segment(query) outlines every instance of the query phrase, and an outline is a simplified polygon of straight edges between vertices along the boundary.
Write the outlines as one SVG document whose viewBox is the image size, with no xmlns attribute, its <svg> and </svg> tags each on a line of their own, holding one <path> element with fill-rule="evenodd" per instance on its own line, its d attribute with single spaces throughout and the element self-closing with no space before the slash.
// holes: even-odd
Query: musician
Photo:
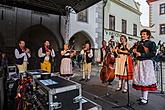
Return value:
<svg viewBox="0 0 165 110">
<path fill-rule="evenodd" d="M 115 52 L 117 56 L 116 59 L 115 75 L 119 78 L 118 86 L 116 90 L 118 91 L 122 90 L 124 94 L 125 93 L 127 92 L 127 80 L 129 80 L 133 79 L 132 78 L 133 69 L 132 60 L 129 54 L 129 51 L 130 47 L 127 41 L 127 39 L 125 35 L 121 35 L 120 38 L 120 43 L 117 44 L 117 47 L 112 51 Z M 128 70 L 128 79 L 127 78 L 127 68 Z M 125 65 L 126 63 L 127 65 L 127 66 Z"/>
<path fill-rule="evenodd" d="M 108 47 L 105 40 L 103 40 L 102 43 L 102 47 L 101 47 L 99 52 L 98 53 L 98 62 L 102 64 L 104 59 L 105 59 L 105 57 L 108 51 Z"/>
<path fill-rule="evenodd" d="M 97 61 L 102 64 L 102 68 L 101 69 L 100 74 L 104 75 L 106 75 L 101 72 L 104 70 L 101 70 L 105 67 L 107 67 L 106 70 L 107 68 L 106 73 L 107 76 L 108 72 L 107 74 L 108 71 L 107 70 L 109 69 L 109 65 L 111 65 L 107 62 L 110 62 L 108 60 L 109 58 L 107 57 L 113 57 L 114 58 L 111 53 L 112 53 L 112 48 L 111 41 L 108 42 L 108 46 L 107 47 L 106 42 L 104 39 L 102 42 L 102 47 L 101 47 L 99 52 L 97 53 L 99 53 L 98 58 L 99 59 L 101 59 Z M 101 79 L 102 81 L 102 83 L 106 83 L 106 79 Z M 111 83 L 112 82 L 108 81 L 108 84 L 111 85 Z M 110 53 L 111 56 L 109 56 Z"/>
<path fill-rule="evenodd" d="M 61 51 L 62 58 L 61 63 L 60 70 L 61 76 L 67 76 L 65 77 L 69 76 L 68 77 L 72 75 L 73 75 L 72 70 L 72 62 L 71 58 L 76 55 L 76 51 L 69 50 L 69 45 L 68 44 L 64 44 L 64 50 Z"/>
<path fill-rule="evenodd" d="M 19 73 L 23 73 L 27 70 L 27 66 L 29 58 L 31 57 L 30 50 L 29 49 L 25 47 L 25 41 L 21 40 L 20 39 L 18 47 L 15 49 L 15 55 L 16 61 L 16 65 L 18 69 Z"/>
<path fill-rule="evenodd" d="M 38 51 L 38 55 L 40 59 L 41 70 L 47 71 L 47 72 L 51 73 L 51 66 L 52 60 L 55 56 L 54 48 L 53 50 L 50 46 L 50 44 L 48 40 L 47 39 L 44 43 L 44 47 L 43 45 Z"/>
<path fill-rule="evenodd" d="M 115 43 L 114 36 L 111 36 L 111 38 L 108 42 L 108 45 L 112 47 L 110 48 L 114 48 L 115 47 Z"/>
<path fill-rule="evenodd" d="M 90 80 L 91 70 L 91 65 L 93 56 L 93 52 L 91 48 L 91 46 L 89 42 L 86 42 L 85 47 L 85 48 L 81 50 L 80 54 L 84 56 L 83 63 L 83 78 L 79 80 L 81 81 L 84 81 L 85 79 L 86 73 L 88 75 L 86 81 L 89 81 Z"/>
<path fill-rule="evenodd" d="M 151 32 L 149 30 L 145 29 L 144 29 L 140 31 L 141 37 L 141 41 L 136 44 L 138 45 L 134 47 L 137 47 L 132 49 L 132 50 L 135 56 L 137 61 L 135 66 L 134 69 L 133 84 L 133 88 L 137 90 L 141 90 L 142 91 L 142 95 L 138 100 L 140 105 L 143 105 L 148 103 L 148 91 L 153 91 L 157 90 L 155 74 L 154 73 L 154 68 L 152 59 L 155 55 L 156 51 L 156 46 L 155 42 L 151 41 L 150 42 Z"/>
</svg>

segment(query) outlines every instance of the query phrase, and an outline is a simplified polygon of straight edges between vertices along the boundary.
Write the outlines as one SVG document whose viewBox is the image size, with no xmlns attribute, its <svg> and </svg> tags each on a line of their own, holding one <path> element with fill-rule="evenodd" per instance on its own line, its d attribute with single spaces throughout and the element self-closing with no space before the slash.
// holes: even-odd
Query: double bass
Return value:
<svg viewBox="0 0 165 110">
<path fill-rule="evenodd" d="M 108 52 L 105 57 L 103 61 L 103 64 L 102 68 L 100 72 L 100 78 L 102 82 L 112 82 L 114 80 L 115 76 L 114 64 L 115 62 L 115 57 L 112 56 L 111 52 Z"/>
</svg>

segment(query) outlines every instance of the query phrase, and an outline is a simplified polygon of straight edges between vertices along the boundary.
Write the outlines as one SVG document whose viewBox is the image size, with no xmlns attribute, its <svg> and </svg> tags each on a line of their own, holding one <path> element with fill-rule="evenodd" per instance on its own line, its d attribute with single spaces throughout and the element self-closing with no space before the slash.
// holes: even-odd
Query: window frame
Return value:
<svg viewBox="0 0 165 110">
<path fill-rule="evenodd" d="M 165 14 L 165 3 L 161 3 L 163 4 L 160 4 L 159 9 L 160 16 L 161 15 Z M 162 10 L 163 8 L 164 12 L 162 14 Z"/>
<path fill-rule="evenodd" d="M 121 31 L 122 33 L 127 34 L 127 20 L 123 19 L 122 20 L 122 24 L 121 29 L 122 27 Z M 124 22 L 125 24 L 126 25 L 123 24 Z"/>
<path fill-rule="evenodd" d="M 109 29 L 115 31 L 115 16 L 112 15 L 109 15 Z M 112 19 L 111 19 L 112 18 Z M 112 21 L 111 20 L 112 20 Z M 111 22 L 110 21 L 111 21 Z"/>
<path fill-rule="evenodd" d="M 137 36 L 137 24 L 133 24 L 133 36 Z"/>
<path fill-rule="evenodd" d="M 88 9 L 86 9 L 82 11 L 77 14 L 77 21 L 81 22 L 88 23 Z M 85 19 L 84 20 L 84 18 L 85 18 Z"/>
<path fill-rule="evenodd" d="M 164 24 L 160 24 L 159 27 L 159 33 L 160 35 L 164 35 L 165 33 L 165 22 Z M 164 31 L 160 31 L 162 30 L 161 26 L 162 27 L 163 25 Z"/>
</svg>

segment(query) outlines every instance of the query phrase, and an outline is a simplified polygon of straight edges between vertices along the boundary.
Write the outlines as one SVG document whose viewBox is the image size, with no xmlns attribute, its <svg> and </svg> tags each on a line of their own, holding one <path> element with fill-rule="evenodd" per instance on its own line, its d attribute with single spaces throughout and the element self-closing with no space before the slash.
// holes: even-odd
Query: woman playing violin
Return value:
<svg viewBox="0 0 165 110">
<path fill-rule="evenodd" d="M 120 42 L 117 46 L 113 51 L 114 52 L 115 52 L 117 56 L 116 59 L 115 75 L 119 78 L 118 88 L 115 90 L 120 91 L 122 88 L 123 85 L 123 93 L 127 92 L 127 80 L 131 80 L 132 78 L 133 69 L 132 60 L 129 54 L 129 51 L 130 47 L 127 41 L 127 40 L 126 36 L 122 35 L 120 37 Z M 126 69 L 125 63 L 127 63 L 128 64 Z M 128 69 L 128 79 L 127 76 L 127 70 Z"/>
<path fill-rule="evenodd" d="M 69 76 L 73 75 L 72 70 L 72 63 L 71 56 L 72 58 L 75 54 L 76 56 L 76 51 L 71 52 L 71 50 L 69 50 L 69 45 L 68 44 L 64 44 L 64 50 L 61 51 L 62 58 L 61 62 L 60 73 L 61 71 L 61 76 Z"/>
<path fill-rule="evenodd" d="M 133 48 L 132 51 L 134 54 L 137 61 L 134 69 L 133 84 L 133 88 L 137 90 L 141 90 L 142 91 L 142 95 L 138 100 L 140 105 L 143 105 L 148 103 L 148 91 L 153 91 L 157 90 L 156 84 L 156 80 L 154 72 L 154 68 L 152 59 L 155 55 L 156 51 L 156 46 L 155 42 L 151 41 L 150 42 L 151 32 L 149 30 L 145 29 L 144 29 L 140 32 L 141 36 L 141 41 L 137 44 L 136 48 Z"/>
</svg>

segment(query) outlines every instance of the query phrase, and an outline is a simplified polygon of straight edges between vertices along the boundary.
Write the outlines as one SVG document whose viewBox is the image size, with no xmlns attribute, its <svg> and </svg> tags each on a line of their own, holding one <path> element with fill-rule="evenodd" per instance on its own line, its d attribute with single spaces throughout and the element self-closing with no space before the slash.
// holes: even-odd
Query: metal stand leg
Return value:
<svg viewBox="0 0 165 110">
<path fill-rule="evenodd" d="M 127 92 L 128 90 L 127 95 L 127 104 L 125 105 L 117 106 L 111 107 L 114 108 L 129 108 L 133 110 L 135 110 L 132 106 L 134 103 L 131 104 L 130 101 L 130 91 L 129 87 L 128 74 L 128 70 L 127 65 L 128 67 L 127 62 L 128 57 L 127 56 L 125 63 L 125 65 L 124 72 L 126 68 L 127 76 Z"/>
<path fill-rule="evenodd" d="M 161 73 L 160 79 L 161 77 L 161 92 L 159 93 L 164 94 L 163 87 L 163 76 L 162 65 L 162 61 L 160 61 L 160 68 L 161 72 L 160 75 Z"/>
</svg>

